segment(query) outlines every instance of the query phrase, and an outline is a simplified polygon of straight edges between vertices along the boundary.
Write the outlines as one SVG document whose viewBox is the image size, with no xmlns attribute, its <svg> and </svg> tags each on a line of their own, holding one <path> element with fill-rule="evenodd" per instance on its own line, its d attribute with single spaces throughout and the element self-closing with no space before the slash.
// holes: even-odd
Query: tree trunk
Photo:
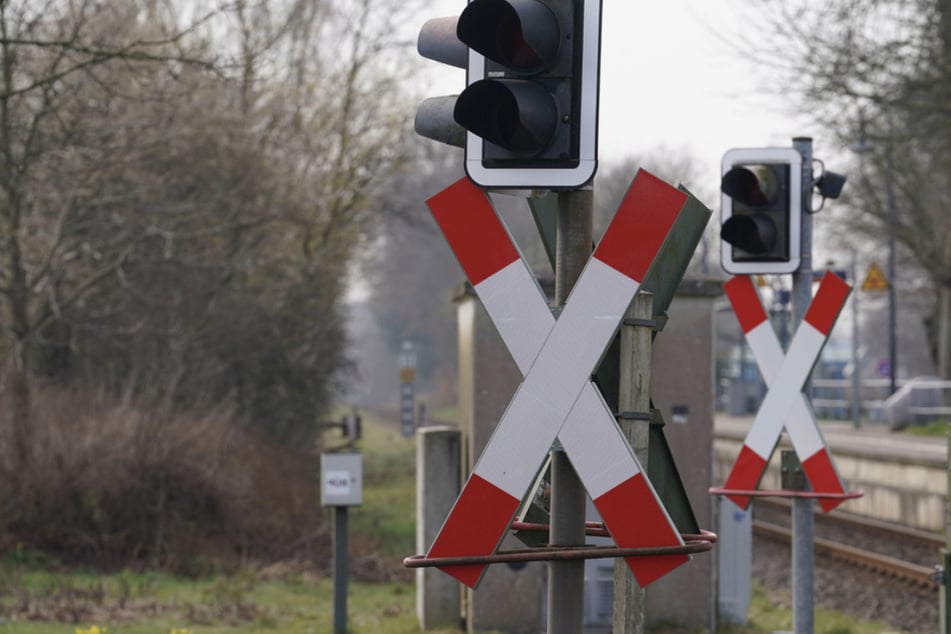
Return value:
<svg viewBox="0 0 951 634">
<path fill-rule="evenodd" d="M 15 453 L 16 466 L 21 470 L 32 463 L 33 442 L 31 390 L 29 371 L 29 350 L 32 338 L 29 314 L 29 291 L 26 271 L 22 255 L 19 232 L 21 212 L 19 190 L 13 186 L 7 195 L 8 213 L 5 266 L 10 280 L 7 295 L 9 309 L 8 320 L 11 342 L 8 381 L 11 402 L 10 407 L 12 439 Z"/>
<path fill-rule="evenodd" d="M 11 427 L 13 438 L 14 457 L 16 461 L 15 465 L 18 471 L 23 471 L 32 464 L 33 446 L 33 440 L 31 394 L 30 382 L 26 369 L 20 366 L 20 359 L 14 359 L 8 377 L 8 384 L 11 401 L 10 415 L 12 416 Z"/>
</svg>

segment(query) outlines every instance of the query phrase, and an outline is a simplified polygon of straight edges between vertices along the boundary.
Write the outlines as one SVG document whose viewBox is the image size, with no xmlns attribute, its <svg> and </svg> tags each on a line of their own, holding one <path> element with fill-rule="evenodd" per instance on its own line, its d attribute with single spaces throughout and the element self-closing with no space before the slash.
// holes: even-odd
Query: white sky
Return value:
<svg viewBox="0 0 951 634">
<path fill-rule="evenodd" d="M 789 147 L 794 136 L 815 134 L 796 121 L 778 95 L 757 93 L 752 64 L 741 59 L 728 43 L 730 34 L 739 31 L 743 14 L 751 11 L 750 0 L 603 0 L 599 141 L 599 154 L 602 162 L 616 161 L 632 154 L 644 155 L 660 146 L 692 154 L 710 181 L 708 188 L 715 191 L 720 159 L 725 151 L 734 147 Z M 429 61 L 425 66 L 434 80 L 431 96 L 460 92 L 464 85 L 464 71 Z M 464 0 L 442 0 L 432 3 L 418 23 L 432 17 L 457 15 L 465 5 Z"/>
</svg>

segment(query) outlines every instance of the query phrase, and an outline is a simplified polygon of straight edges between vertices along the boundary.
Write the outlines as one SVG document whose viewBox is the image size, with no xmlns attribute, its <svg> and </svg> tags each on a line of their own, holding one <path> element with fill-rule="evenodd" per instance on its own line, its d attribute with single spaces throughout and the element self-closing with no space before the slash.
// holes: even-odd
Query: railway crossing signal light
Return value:
<svg viewBox="0 0 951 634">
<path fill-rule="evenodd" d="M 418 50 L 425 57 L 467 69 L 467 87 L 458 97 L 427 99 L 417 112 L 416 129 L 419 134 L 455 145 L 464 145 L 466 153 L 465 168 L 470 178 L 482 187 L 567 189 L 580 187 L 589 181 L 597 168 L 597 105 L 599 69 L 601 0 L 471 0 L 458 18 L 441 18 L 428 21 L 419 33 Z"/>
<path fill-rule="evenodd" d="M 774 274 L 795 272 L 800 267 L 802 202 L 802 157 L 796 150 L 791 148 L 730 149 L 724 156 L 721 165 L 721 262 L 723 269 L 732 274 Z"/>
</svg>

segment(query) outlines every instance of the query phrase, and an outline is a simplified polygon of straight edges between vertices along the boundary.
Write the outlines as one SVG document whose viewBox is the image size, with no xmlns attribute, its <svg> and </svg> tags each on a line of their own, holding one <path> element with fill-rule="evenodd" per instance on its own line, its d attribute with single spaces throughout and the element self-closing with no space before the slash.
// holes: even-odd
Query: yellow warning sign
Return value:
<svg viewBox="0 0 951 634">
<path fill-rule="evenodd" d="M 862 291 L 884 291 L 888 289 L 889 283 L 886 277 L 882 271 L 874 262 L 869 268 L 868 272 L 861 286 Z"/>
</svg>

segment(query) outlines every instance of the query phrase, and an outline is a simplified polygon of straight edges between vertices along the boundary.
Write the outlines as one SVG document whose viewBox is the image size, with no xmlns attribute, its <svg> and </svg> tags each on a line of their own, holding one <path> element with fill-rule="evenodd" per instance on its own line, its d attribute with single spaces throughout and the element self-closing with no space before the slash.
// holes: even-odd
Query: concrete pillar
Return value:
<svg viewBox="0 0 951 634">
<path fill-rule="evenodd" d="M 463 473 L 467 477 L 485 446 L 522 379 L 506 348 L 470 286 L 466 283 L 458 291 L 454 299 L 457 307 L 459 342 L 459 424 L 465 444 Z M 509 634 L 538 634 L 541 627 L 545 564 L 536 562 L 522 565 L 495 564 L 489 567 L 476 591 L 464 588 L 464 610 L 468 633 L 499 631 Z M 503 541 L 501 549 L 522 548 L 524 544 L 509 535 Z"/>
<path fill-rule="evenodd" d="M 417 432 L 416 498 L 417 502 L 416 552 L 423 553 L 428 550 L 460 491 L 461 434 L 458 429 L 445 426 L 420 427 Z M 417 568 L 416 573 L 416 584 L 417 616 L 422 630 L 440 627 L 458 627 L 461 619 L 459 582 L 435 568 Z"/>
</svg>

